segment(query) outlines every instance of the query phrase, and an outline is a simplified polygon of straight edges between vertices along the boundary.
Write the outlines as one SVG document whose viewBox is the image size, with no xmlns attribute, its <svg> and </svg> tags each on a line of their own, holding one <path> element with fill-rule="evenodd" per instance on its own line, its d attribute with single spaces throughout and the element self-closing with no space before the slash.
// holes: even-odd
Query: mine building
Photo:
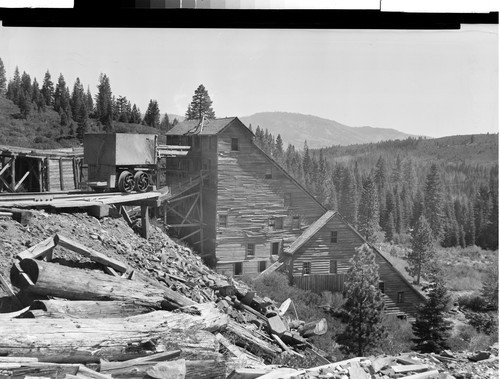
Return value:
<svg viewBox="0 0 500 379">
<path fill-rule="evenodd" d="M 172 231 L 191 244 L 206 258 L 210 258 L 218 272 L 233 276 L 248 274 L 255 275 L 277 269 L 287 272 L 292 282 L 298 287 L 320 293 L 325 290 L 342 292 L 345 274 L 356 248 L 366 242 L 357 231 L 336 212 L 326 209 L 300 184 L 254 143 L 254 134 L 236 117 L 207 120 L 194 120 L 181 122 L 167 133 L 167 146 L 189 147 L 184 155 L 174 155 L 165 161 L 164 173 L 168 186 L 190 189 L 179 194 L 176 200 L 166 205 L 166 223 Z M 380 286 L 388 307 L 396 314 L 415 314 L 415 306 L 425 298 L 374 248 L 380 270 Z"/>
</svg>

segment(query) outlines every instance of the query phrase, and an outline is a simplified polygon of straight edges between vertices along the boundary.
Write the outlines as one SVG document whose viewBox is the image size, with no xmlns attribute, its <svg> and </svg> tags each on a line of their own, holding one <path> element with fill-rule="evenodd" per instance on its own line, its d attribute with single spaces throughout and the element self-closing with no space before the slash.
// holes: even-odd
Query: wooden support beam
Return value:
<svg viewBox="0 0 500 379">
<path fill-rule="evenodd" d="M 166 202 L 170 203 L 177 202 L 181 200 L 195 196 L 199 195 L 197 194 L 199 193 L 191 193 L 193 194 L 186 195 L 181 197 L 170 199 Z"/>
<path fill-rule="evenodd" d="M 116 259 L 110 258 L 103 254 L 85 246 L 79 243 L 57 233 L 54 238 L 55 244 L 59 245 L 83 256 L 89 258 L 93 261 L 97 262 L 110 267 L 120 272 L 124 272 L 128 269 L 128 265 Z"/>
<path fill-rule="evenodd" d="M 181 224 L 184 224 L 186 220 L 189 216 L 197 204 L 199 197 L 200 197 L 198 193 L 196 197 L 193 202 L 193 203 L 186 214 L 181 222 Z"/>
<path fill-rule="evenodd" d="M 16 186 L 15 173 L 15 166 L 16 156 L 13 156 L 11 166 L 11 187 L 10 187 L 13 192 L 15 187 Z"/>
<path fill-rule="evenodd" d="M 182 241 L 198 233 L 200 233 L 200 230 L 197 230 L 193 232 L 185 236 L 184 236 L 178 240 Z"/>
<path fill-rule="evenodd" d="M 11 188 L 9 183 L 1 176 L 0 177 L 0 181 L 3 183 L 5 188 L 7 192 L 13 192 L 12 188 Z"/>
<path fill-rule="evenodd" d="M 29 248 L 16 255 L 16 258 L 20 260 L 28 258 L 34 259 L 38 258 L 42 258 L 52 251 L 56 245 L 56 242 L 54 241 L 54 237 L 49 237 L 44 240 Z"/>
<path fill-rule="evenodd" d="M 145 205 L 141 205 L 141 233 L 143 238 L 148 239 L 149 237 L 149 231 L 150 227 L 149 223 L 149 207 Z"/>
<path fill-rule="evenodd" d="M 190 224 L 168 224 L 167 227 L 172 227 L 170 228 L 177 227 L 198 227 L 201 225 L 198 223 L 192 223 Z"/>
<path fill-rule="evenodd" d="M 14 191 L 17 191 L 18 189 L 22 184 L 26 178 L 27 178 L 31 171 L 29 171 L 31 170 L 27 171 L 16 185 L 14 189 Z"/>
<path fill-rule="evenodd" d="M 12 157 L 7 163 L 4 163 L 2 169 L 0 171 L 0 177 L 11 165 L 11 163 L 13 159 Z"/>
</svg>

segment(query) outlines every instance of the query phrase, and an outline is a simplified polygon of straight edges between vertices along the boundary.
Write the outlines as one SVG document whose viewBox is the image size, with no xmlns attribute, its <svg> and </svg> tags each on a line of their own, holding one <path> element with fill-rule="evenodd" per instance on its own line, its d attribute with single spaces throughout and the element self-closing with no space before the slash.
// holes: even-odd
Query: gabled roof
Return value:
<svg viewBox="0 0 500 379">
<path fill-rule="evenodd" d="M 177 124 L 170 130 L 165 134 L 170 135 L 215 135 L 221 132 L 232 123 L 236 120 L 242 125 L 246 127 L 237 117 L 231 117 L 227 118 L 209 119 L 204 119 L 202 125 L 201 120 L 190 120 L 181 122 Z M 247 127 L 247 130 L 251 133 L 251 132 Z"/>
<path fill-rule="evenodd" d="M 285 253 L 293 255 L 297 251 L 323 228 L 333 217 L 337 212 L 330 210 L 324 214 L 304 231 L 284 252 Z"/>
</svg>

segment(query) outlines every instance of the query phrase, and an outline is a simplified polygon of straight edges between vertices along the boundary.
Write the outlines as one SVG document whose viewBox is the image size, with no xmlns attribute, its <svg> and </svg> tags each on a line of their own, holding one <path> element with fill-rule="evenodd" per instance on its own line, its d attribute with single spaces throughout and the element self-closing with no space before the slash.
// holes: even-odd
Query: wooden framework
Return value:
<svg viewBox="0 0 500 379">
<path fill-rule="evenodd" d="M 0 146 L 0 192 L 52 192 L 79 189 L 82 178 L 83 166 L 83 152 L 78 149 L 69 151 L 68 149 L 52 150 L 35 150 L 18 147 L 6 146 Z"/>
</svg>

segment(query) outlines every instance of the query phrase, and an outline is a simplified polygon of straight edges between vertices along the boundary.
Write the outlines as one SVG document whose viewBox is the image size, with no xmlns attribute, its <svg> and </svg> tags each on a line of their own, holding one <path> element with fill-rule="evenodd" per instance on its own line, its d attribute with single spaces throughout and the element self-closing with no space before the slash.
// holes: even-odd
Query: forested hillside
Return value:
<svg viewBox="0 0 500 379">
<path fill-rule="evenodd" d="M 158 134 L 167 130 L 177 123 L 177 118 L 170 122 L 166 112 L 162 118 L 157 100 L 151 99 L 144 114 L 142 114 L 139 107 L 124 96 L 113 94 L 109 77 L 105 74 L 101 74 L 98 80 L 96 95 L 92 95 L 90 86 L 85 87 L 78 77 L 70 90 L 61 72 L 55 84 L 48 69 L 41 83 L 24 71 L 21 75 L 17 67 L 11 79 L 7 80 L 2 60 L 0 58 L 0 144 L 38 148 L 55 148 L 76 146 L 81 143 L 84 133 L 104 131 L 111 132 L 130 132 Z"/>
<path fill-rule="evenodd" d="M 412 138 L 361 145 L 339 146 L 316 150 L 309 149 L 307 143 L 299 150 L 291 144 L 285 150 L 280 134 L 276 138 L 267 131 L 256 128 L 256 140 L 263 150 L 270 154 L 291 174 L 329 208 L 336 209 L 368 239 L 374 241 L 392 241 L 402 243 L 408 242 L 410 234 L 422 214 L 429 222 L 435 238 L 444 246 L 466 246 L 477 245 L 484 248 L 498 249 L 498 134 L 457 136 L 434 139 Z"/>
</svg>

